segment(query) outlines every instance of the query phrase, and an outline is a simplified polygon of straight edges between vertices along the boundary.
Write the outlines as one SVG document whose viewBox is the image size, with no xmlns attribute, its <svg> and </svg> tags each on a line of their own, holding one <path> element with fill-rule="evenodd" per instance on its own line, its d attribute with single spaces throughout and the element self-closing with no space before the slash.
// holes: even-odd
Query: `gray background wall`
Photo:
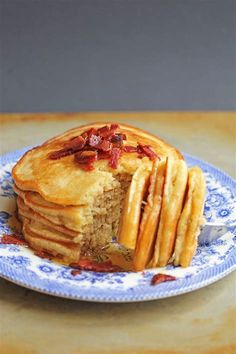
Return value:
<svg viewBox="0 0 236 354">
<path fill-rule="evenodd" d="M 0 111 L 5 112 L 30 111 L 75 111 L 98 110 L 235 110 L 236 103 L 236 1 L 231 0 L 48 0 L 0 0 L 1 9 L 0 22 L 1 57 L 0 68 Z"/>
</svg>

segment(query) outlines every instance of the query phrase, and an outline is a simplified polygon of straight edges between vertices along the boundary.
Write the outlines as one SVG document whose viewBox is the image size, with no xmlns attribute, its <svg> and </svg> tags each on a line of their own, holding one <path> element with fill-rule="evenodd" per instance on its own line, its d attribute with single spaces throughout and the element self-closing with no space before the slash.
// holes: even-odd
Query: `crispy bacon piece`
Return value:
<svg viewBox="0 0 236 354">
<path fill-rule="evenodd" d="M 77 263 L 71 263 L 70 266 L 71 267 L 76 269 L 83 270 L 99 272 L 114 272 L 123 271 L 121 270 L 123 269 L 116 265 L 113 265 L 111 261 L 107 261 L 99 263 L 95 262 L 91 260 L 86 259 L 82 259 Z"/>
<path fill-rule="evenodd" d="M 152 278 L 151 281 L 151 285 L 155 285 L 159 284 L 163 282 L 172 281 L 176 280 L 176 277 L 170 275 L 158 273 L 159 274 L 155 274 Z"/>
<path fill-rule="evenodd" d="M 82 151 L 75 154 L 75 161 L 79 163 L 80 164 L 90 164 L 96 161 L 97 159 L 97 153 L 96 151 L 84 150 L 86 151 Z"/>
<path fill-rule="evenodd" d="M 123 145 L 123 141 L 127 139 L 126 135 L 122 133 L 115 133 L 120 126 L 117 124 L 111 124 L 110 126 L 106 125 L 98 129 L 92 128 L 86 131 L 79 136 L 74 137 L 64 144 L 64 148 L 49 154 L 49 158 L 53 160 L 59 159 L 63 157 L 75 154 L 75 161 L 79 164 L 81 169 L 88 171 L 94 170 L 93 163 L 97 160 L 105 159 L 109 160 L 109 166 L 115 169 L 118 167 L 118 162 L 122 152 L 133 153 L 137 152 L 139 158 L 147 157 L 152 160 L 158 157 L 149 145 L 138 144 L 137 148 L 136 146 Z"/>
<path fill-rule="evenodd" d="M 133 153 L 137 152 L 137 147 L 128 145 L 124 145 L 126 146 L 123 146 L 122 150 L 125 152 L 129 153 Z"/>
<path fill-rule="evenodd" d="M 54 160 L 59 159 L 63 157 L 68 156 L 82 150 L 85 146 L 86 141 L 81 136 L 77 136 L 72 139 L 64 144 L 64 148 L 60 150 L 52 152 L 53 153 L 49 154 L 49 158 Z"/>
<path fill-rule="evenodd" d="M 90 171 L 94 169 L 93 163 L 97 160 L 97 153 L 96 151 L 84 150 L 86 151 L 82 151 L 75 154 L 75 161 L 79 164 L 82 169 L 86 171 Z"/>
<path fill-rule="evenodd" d="M 9 234 L 4 234 L 0 240 L 0 243 L 3 244 L 12 244 L 19 245 L 23 246 L 28 247 L 28 243 L 22 238 L 22 236 L 14 234 L 10 235 Z"/>
<path fill-rule="evenodd" d="M 111 155 L 111 150 L 109 151 L 104 151 L 100 150 L 99 152 L 98 150 L 98 160 L 106 159 L 110 159 Z"/>
<path fill-rule="evenodd" d="M 81 135 L 85 140 L 86 142 L 89 141 L 89 140 L 92 135 L 98 135 L 97 130 L 98 129 L 92 128 L 88 130 L 81 134 Z"/>
<path fill-rule="evenodd" d="M 97 149 L 100 150 L 102 150 L 104 152 L 110 151 L 112 147 L 111 143 L 107 140 L 104 139 L 101 143 L 97 145 Z"/>
<path fill-rule="evenodd" d="M 74 154 L 74 153 L 73 149 L 69 148 L 64 148 L 66 149 L 60 149 L 62 150 L 55 151 L 49 154 L 49 158 L 53 160 L 55 160 L 59 159 L 63 157 L 70 156 L 68 155 Z"/>
<path fill-rule="evenodd" d="M 110 130 L 109 126 L 105 125 L 107 126 L 104 126 L 98 129 L 97 131 L 100 137 L 107 138 L 110 134 Z"/>
<path fill-rule="evenodd" d="M 123 146 L 123 140 L 126 140 L 126 135 L 124 134 L 118 133 L 120 134 L 116 134 L 112 136 L 111 136 L 110 140 L 114 148 L 115 147 L 119 147 L 119 148 Z"/>
<path fill-rule="evenodd" d="M 137 149 L 137 151 L 142 157 L 145 156 L 149 157 L 152 161 L 153 160 L 159 157 L 158 156 L 153 150 L 152 150 L 150 146 L 146 145 L 138 144 Z"/>
<path fill-rule="evenodd" d="M 114 123 L 116 124 L 111 124 L 111 125 L 110 129 L 114 131 L 115 131 L 120 128 L 119 124 Z"/>
<path fill-rule="evenodd" d="M 97 130 L 98 135 L 104 138 L 108 138 L 112 136 L 119 127 L 119 125 L 117 124 L 111 124 L 110 128 L 108 125 L 107 127 L 107 125 L 98 129 Z"/>
<path fill-rule="evenodd" d="M 111 150 L 111 154 L 109 162 L 109 166 L 113 168 L 114 169 L 116 169 L 118 166 L 118 162 L 122 152 L 120 148 L 114 148 Z"/>
<path fill-rule="evenodd" d="M 111 150 L 112 146 L 112 144 L 108 141 L 110 140 L 102 139 L 100 136 L 96 135 L 92 135 L 89 140 L 89 145 L 94 148 L 98 150 L 107 151 Z"/>
<path fill-rule="evenodd" d="M 126 134 L 120 133 L 116 135 L 120 135 L 121 136 L 123 140 L 127 140 L 127 138 Z"/>
<path fill-rule="evenodd" d="M 72 149 L 74 151 L 78 151 L 83 149 L 86 143 L 85 139 L 81 136 L 76 136 L 78 137 L 75 137 L 68 142 L 65 143 L 64 146 L 66 149 Z"/>
<path fill-rule="evenodd" d="M 69 141 L 72 141 L 78 137 L 79 136 L 75 136 L 71 138 L 70 137 Z M 68 142 L 68 141 L 67 140 L 67 142 Z"/>
</svg>

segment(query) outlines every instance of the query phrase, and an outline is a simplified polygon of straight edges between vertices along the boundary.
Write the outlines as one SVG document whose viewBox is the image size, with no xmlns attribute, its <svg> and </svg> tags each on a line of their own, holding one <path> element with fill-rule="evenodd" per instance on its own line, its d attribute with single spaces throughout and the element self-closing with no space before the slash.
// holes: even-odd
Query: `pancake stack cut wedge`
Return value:
<svg viewBox="0 0 236 354">
<path fill-rule="evenodd" d="M 197 237 L 199 233 L 199 228 L 203 220 L 203 212 L 205 192 L 205 185 L 204 176 L 201 170 L 196 167 L 188 169 L 186 163 L 182 160 L 175 160 L 168 158 L 159 162 L 158 160 L 154 161 L 150 177 L 150 181 L 147 196 L 144 205 L 141 218 L 132 218 L 133 223 L 140 219 L 139 225 L 132 225 L 133 229 L 139 230 L 136 236 L 136 244 L 127 242 L 122 244 L 133 249 L 134 249 L 133 265 L 134 271 L 141 271 L 147 268 L 163 267 L 170 263 L 174 262 L 176 266 L 180 265 L 184 267 L 189 266 L 197 248 Z M 127 217 L 127 210 L 132 210 L 132 203 L 125 205 L 124 212 Z M 140 180 L 136 185 L 141 185 L 145 183 L 144 176 L 140 175 Z M 132 233 L 127 232 L 126 241 Z M 135 189 L 131 192 L 135 195 Z"/>
<path fill-rule="evenodd" d="M 118 236 L 118 228 L 121 242 L 130 248 L 135 248 L 139 232 L 139 226 L 142 215 L 142 204 L 149 186 L 150 174 L 154 164 L 156 170 L 158 165 L 156 160 L 165 161 L 167 157 L 174 161 L 182 161 L 183 157 L 177 150 L 160 139 L 140 129 L 123 124 L 118 125 L 113 123 L 94 123 L 70 130 L 27 152 L 17 163 L 13 168 L 12 175 L 15 185 L 15 191 L 17 195 L 18 214 L 22 224 L 22 231 L 25 238 L 33 249 L 47 252 L 62 259 L 66 263 L 77 262 L 80 258 L 94 250 L 98 251 L 102 247 L 112 241 L 112 236 Z"/>
</svg>

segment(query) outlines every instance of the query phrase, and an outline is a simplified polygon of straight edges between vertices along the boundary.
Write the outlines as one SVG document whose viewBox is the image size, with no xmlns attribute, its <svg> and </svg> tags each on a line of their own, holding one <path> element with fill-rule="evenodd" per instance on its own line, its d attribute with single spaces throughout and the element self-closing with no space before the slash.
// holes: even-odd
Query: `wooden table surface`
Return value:
<svg viewBox="0 0 236 354">
<path fill-rule="evenodd" d="M 202 289 L 186 294 L 166 299 L 141 303 L 119 304 L 101 304 L 67 300 L 45 295 L 28 290 L 4 280 L 0 279 L 0 354 L 99 354 L 103 353 L 126 354 L 183 354 L 188 353 L 225 354 L 236 352 L 236 273 L 234 272 L 223 279 Z M 0 114 L 0 147 L 1 153 L 12 151 L 30 145 L 36 145 L 53 136 L 77 125 L 93 121 L 111 121 L 126 122 L 143 128 L 158 135 L 184 152 L 197 156 L 217 166 L 235 178 L 236 174 L 236 114 L 223 112 L 187 113 L 177 112 L 173 113 L 141 112 L 123 113 L 96 113 L 44 114 Z"/>
</svg>

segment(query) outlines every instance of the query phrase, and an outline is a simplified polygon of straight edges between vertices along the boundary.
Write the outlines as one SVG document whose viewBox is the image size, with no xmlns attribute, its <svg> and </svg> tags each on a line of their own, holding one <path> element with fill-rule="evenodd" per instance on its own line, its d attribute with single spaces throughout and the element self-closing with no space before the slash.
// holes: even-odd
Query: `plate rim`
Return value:
<svg viewBox="0 0 236 354">
<path fill-rule="evenodd" d="M 28 283 L 23 281 L 17 280 L 15 278 L 2 273 L 2 269 L 0 269 L 0 277 L 22 287 L 44 294 L 66 299 L 84 301 L 90 302 L 111 303 L 122 303 L 139 302 L 143 302 L 155 300 L 159 300 L 172 297 L 186 294 L 195 291 L 212 284 L 223 278 L 227 275 L 236 270 L 236 254 L 233 249 L 226 261 L 216 266 L 208 268 L 208 272 L 210 269 L 216 272 L 216 268 L 224 266 L 227 268 L 211 277 L 209 277 L 203 281 L 196 282 L 190 287 L 186 286 L 186 287 L 169 290 L 166 293 L 162 291 L 159 295 L 158 292 L 158 287 L 154 287 L 155 291 L 151 294 L 145 296 L 145 292 L 141 295 L 139 294 L 131 297 L 130 295 L 126 296 L 122 294 L 117 295 L 113 296 L 102 296 L 98 295 L 92 296 L 84 296 L 80 294 L 70 294 L 57 291 L 48 290 L 42 287 L 33 286 Z M 6 268 L 9 269 L 14 268 L 8 265 Z M 201 274 L 195 276 L 195 278 L 201 275 Z"/>
</svg>

